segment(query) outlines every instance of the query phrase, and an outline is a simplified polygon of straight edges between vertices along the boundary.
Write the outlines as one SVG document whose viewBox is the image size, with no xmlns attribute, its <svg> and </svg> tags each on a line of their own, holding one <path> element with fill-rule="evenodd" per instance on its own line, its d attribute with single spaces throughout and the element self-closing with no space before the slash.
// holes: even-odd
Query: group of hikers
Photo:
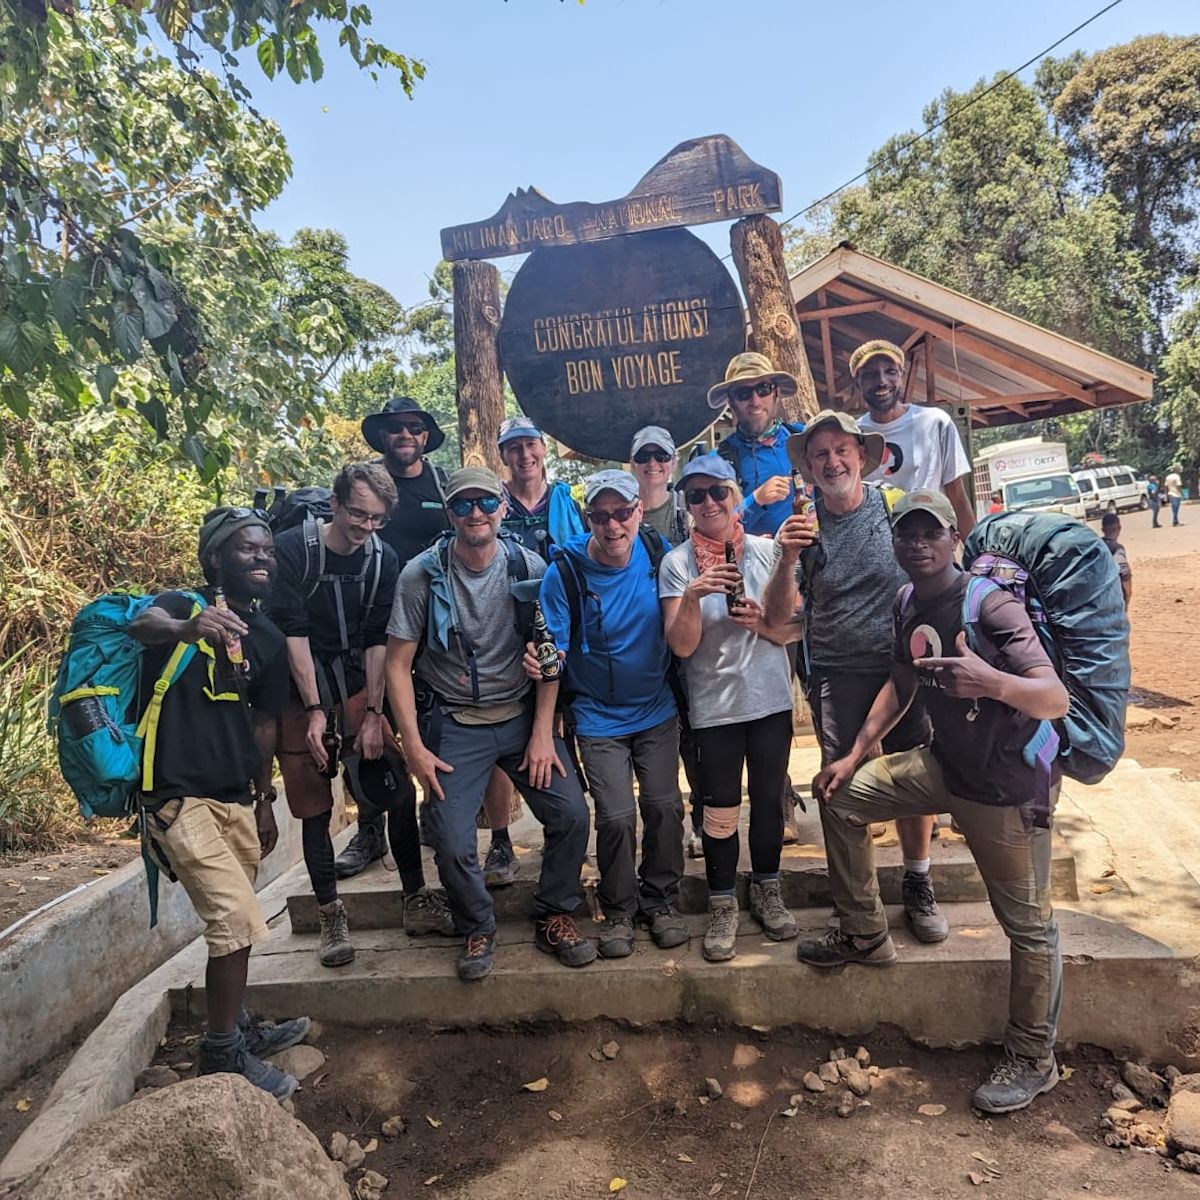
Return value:
<svg viewBox="0 0 1200 1200">
<path fill-rule="evenodd" d="M 855 350 L 848 367 L 867 414 L 821 411 L 803 427 L 780 416 L 797 380 L 755 352 L 737 355 L 706 401 L 732 417 L 732 433 L 682 464 L 670 431 L 649 425 L 631 439 L 629 467 L 591 474 L 578 506 L 566 484 L 547 479 L 544 434 L 525 416 L 504 421 L 497 439 L 507 478 L 473 465 L 446 474 L 426 457 L 445 440 L 434 416 L 403 396 L 364 419 L 361 432 L 380 458 L 343 467 L 333 484 L 327 520 L 307 519 L 284 531 L 262 509 L 221 507 L 208 514 L 198 537 L 206 605 L 167 592 L 134 622 L 148 688 L 177 644 L 199 648 L 165 698 L 152 791 L 141 797 L 150 836 L 206 921 L 208 1022 L 200 1070 L 235 1070 L 281 1098 L 297 1081 L 261 1057 L 304 1036 L 308 1021 L 256 1022 L 242 1007 L 250 947 L 267 935 L 253 888 L 258 859 L 275 845 L 273 762 L 277 758 L 320 913 L 320 963 L 333 968 L 355 957 L 338 881 L 392 851 L 404 895 L 404 931 L 460 938 L 459 978 L 486 977 L 497 952 L 492 888 L 512 881 L 520 867 L 507 829 L 514 785 L 544 830 L 533 912 L 536 946 L 571 969 L 633 953 L 639 923 L 663 951 L 686 945 L 691 929 L 676 907 L 687 854 L 703 858 L 709 893 L 703 958 L 723 962 L 737 955 L 743 776 L 748 794 L 749 913 L 769 940 L 797 939 L 798 961 L 818 969 L 897 960 L 875 873 L 871 824 L 895 819 L 904 862 L 903 909 L 912 936 L 929 943 L 949 936 L 928 870 L 936 815 L 949 812 L 971 849 L 1011 949 L 1010 1013 L 1002 1060 L 973 1098 L 983 1112 L 1021 1109 L 1059 1080 L 1053 1049 L 1062 991 L 1061 948 L 1050 896 L 1050 820 L 1059 780 L 1022 756 L 1032 729 L 1067 712 L 1068 695 L 1017 597 L 997 586 L 981 598 L 970 643 L 962 621 L 968 582 L 955 554 L 974 523 L 968 461 L 955 426 L 942 410 L 905 403 L 906 353 L 892 342 L 871 341 Z M 808 698 L 822 762 L 811 788 L 819 806 L 837 922 L 820 936 L 802 937 L 781 891 L 780 853 L 796 793 L 788 776 L 796 673 Z M 341 762 L 359 810 L 358 831 L 338 858 L 331 843 L 332 780 Z M 576 922 L 591 816 L 603 919 L 593 939 Z M 432 846 L 440 887 L 429 885 L 421 845 Z M 492 838 L 483 863 L 477 854 L 481 809 Z M 679 785 L 681 760 L 691 793 L 688 822 Z"/>
</svg>

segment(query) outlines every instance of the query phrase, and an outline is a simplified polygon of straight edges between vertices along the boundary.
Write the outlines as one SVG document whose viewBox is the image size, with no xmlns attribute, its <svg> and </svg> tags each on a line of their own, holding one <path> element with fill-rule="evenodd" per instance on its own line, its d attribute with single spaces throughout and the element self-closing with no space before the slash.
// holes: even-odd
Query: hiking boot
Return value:
<svg viewBox="0 0 1200 1200">
<path fill-rule="evenodd" d="M 244 1035 L 239 1030 L 232 1037 L 222 1038 L 205 1037 L 202 1043 L 198 1071 L 199 1075 L 226 1073 L 241 1075 L 254 1085 L 282 1102 L 290 1098 L 300 1084 L 295 1077 L 275 1066 L 264 1062 L 248 1052 Z"/>
<path fill-rule="evenodd" d="M 1059 1070 L 1053 1053 L 1041 1059 L 1021 1056 L 1006 1051 L 1005 1055 L 995 1067 L 989 1080 L 975 1091 L 972 1103 L 978 1110 L 993 1114 L 1008 1113 L 1028 1106 L 1036 1097 L 1053 1089 L 1059 1081 Z"/>
<path fill-rule="evenodd" d="M 892 965 L 897 959 L 897 954 L 889 932 L 885 929 L 882 933 L 866 937 L 859 937 L 843 933 L 840 928 L 831 928 L 822 936 L 802 939 L 797 948 L 797 956 L 800 961 L 811 966 L 826 968 L 852 963 L 880 966 Z"/>
<path fill-rule="evenodd" d="M 685 842 L 685 849 L 687 857 L 691 859 L 702 859 L 704 856 L 704 847 L 702 837 L 700 832 L 696 830 L 692 830 L 687 836 Z"/>
<path fill-rule="evenodd" d="M 320 927 L 319 958 L 322 966 L 333 967 L 349 964 L 355 956 L 355 950 L 350 940 L 347 918 L 343 902 L 340 898 L 319 907 Z"/>
<path fill-rule="evenodd" d="M 702 954 L 707 961 L 728 961 L 736 955 L 735 943 L 739 914 L 738 902 L 735 896 L 711 896 L 709 900 L 709 926 L 702 944 Z"/>
<path fill-rule="evenodd" d="M 507 886 L 513 883 L 519 871 L 519 864 L 512 844 L 493 841 L 486 856 L 483 868 L 485 886 L 491 888 Z"/>
<path fill-rule="evenodd" d="M 247 1051 L 256 1057 L 264 1058 L 300 1043 L 307 1034 L 312 1024 L 310 1018 L 302 1017 L 275 1022 L 260 1020 L 243 1008 L 239 1017 L 238 1026 L 244 1037 Z"/>
<path fill-rule="evenodd" d="M 535 944 L 539 950 L 555 955 L 564 966 L 581 967 L 594 961 L 597 955 L 596 945 L 581 935 L 571 914 L 560 913 L 546 918 L 538 919 L 535 923 Z"/>
<path fill-rule="evenodd" d="M 360 820 L 358 829 L 344 850 L 334 860 L 335 875 L 339 878 L 349 878 L 361 873 L 369 864 L 384 857 L 386 850 L 386 845 L 382 823 L 365 824 Z"/>
<path fill-rule="evenodd" d="M 783 902 L 781 881 L 777 878 L 759 881 L 751 881 L 749 891 L 751 917 L 760 923 L 767 938 L 774 941 L 788 940 L 798 935 L 798 925 Z"/>
<path fill-rule="evenodd" d="M 456 932 L 445 891 L 423 887 L 420 891 L 405 897 L 403 903 L 403 927 L 406 934 L 413 937 L 428 935 L 455 936 Z"/>
<path fill-rule="evenodd" d="M 630 956 L 634 949 L 634 929 L 632 921 L 626 917 L 615 917 L 604 920 L 598 939 L 598 951 L 600 956 L 606 958 L 621 958 Z"/>
<path fill-rule="evenodd" d="M 659 949 L 669 949 L 684 945 L 689 941 L 690 935 L 689 927 L 681 915 L 669 905 L 644 916 L 654 942 Z"/>
<path fill-rule="evenodd" d="M 491 972 L 493 964 L 494 934 L 473 934 L 468 937 L 457 961 L 456 968 L 459 979 L 463 981 L 473 981 L 481 979 Z"/>
<path fill-rule="evenodd" d="M 936 943 L 947 939 L 949 931 L 948 922 L 938 908 L 931 879 L 928 873 L 918 874 L 906 871 L 902 880 L 902 899 L 908 925 L 914 937 L 924 943 Z"/>
</svg>

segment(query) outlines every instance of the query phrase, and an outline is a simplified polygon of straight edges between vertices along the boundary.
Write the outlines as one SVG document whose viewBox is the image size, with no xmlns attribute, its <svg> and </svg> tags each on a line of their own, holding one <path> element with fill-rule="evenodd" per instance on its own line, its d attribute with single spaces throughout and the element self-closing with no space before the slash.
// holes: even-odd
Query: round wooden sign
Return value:
<svg viewBox="0 0 1200 1200">
<path fill-rule="evenodd" d="M 521 409 L 550 435 L 577 452 L 595 458 L 627 461 L 633 433 L 647 424 L 664 425 L 679 445 L 699 435 L 719 414 L 707 406 L 706 390 L 722 380 L 728 360 L 745 348 L 745 317 L 733 278 L 706 243 L 685 229 L 669 229 L 608 239 L 601 242 L 535 250 L 521 267 L 508 292 L 500 333 L 501 361 Z"/>
</svg>

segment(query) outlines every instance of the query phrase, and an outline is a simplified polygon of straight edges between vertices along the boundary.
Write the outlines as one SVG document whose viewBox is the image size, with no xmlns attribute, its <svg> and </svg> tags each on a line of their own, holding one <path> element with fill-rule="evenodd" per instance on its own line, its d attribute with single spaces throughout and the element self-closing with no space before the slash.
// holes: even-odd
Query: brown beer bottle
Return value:
<svg viewBox="0 0 1200 1200">
<path fill-rule="evenodd" d="M 322 738 L 322 746 L 326 753 L 327 759 L 326 765 L 318 772 L 324 777 L 330 779 L 337 778 L 341 763 L 342 738 L 338 728 L 338 710 L 335 706 L 326 710 L 326 726 Z"/>
<path fill-rule="evenodd" d="M 225 654 L 233 676 L 245 673 L 247 665 L 242 646 L 240 636 L 234 633 L 225 633 Z M 213 588 L 213 607 L 225 611 L 229 611 L 229 606 L 222 588 L 218 586 Z"/>
<path fill-rule="evenodd" d="M 735 607 L 743 602 L 745 598 L 745 591 L 744 580 L 739 569 L 737 582 L 726 591 L 726 602 L 728 611 L 732 613 Z M 725 541 L 724 546 L 724 552 L 725 562 L 729 565 L 733 565 L 736 569 L 736 553 L 733 541 Z"/>
<path fill-rule="evenodd" d="M 548 629 L 540 603 L 535 601 L 532 625 L 532 637 L 542 679 L 553 680 L 559 678 L 561 671 L 561 662 L 556 645 Z"/>
<path fill-rule="evenodd" d="M 807 496 L 804 483 L 797 469 L 793 469 L 792 474 L 793 493 L 792 508 L 794 515 L 810 516 L 819 541 L 819 525 L 814 502 Z"/>
</svg>

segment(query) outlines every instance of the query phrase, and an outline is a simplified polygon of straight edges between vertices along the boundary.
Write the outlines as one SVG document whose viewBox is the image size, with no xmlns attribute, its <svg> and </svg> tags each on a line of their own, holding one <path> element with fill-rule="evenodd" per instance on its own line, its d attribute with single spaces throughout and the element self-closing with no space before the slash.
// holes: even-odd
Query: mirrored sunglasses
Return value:
<svg viewBox="0 0 1200 1200">
<path fill-rule="evenodd" d="M 501 502 L 500 498 L 493 495 L 487 495 L 479 497 L 456 497 L 447 502 L 447 506 L 454 515 L 460 518 L 466 517 L 471 511 L 473 507 L 477 507 L 482 514 L 491 515 L 497 511 Z"/>
</svg>

